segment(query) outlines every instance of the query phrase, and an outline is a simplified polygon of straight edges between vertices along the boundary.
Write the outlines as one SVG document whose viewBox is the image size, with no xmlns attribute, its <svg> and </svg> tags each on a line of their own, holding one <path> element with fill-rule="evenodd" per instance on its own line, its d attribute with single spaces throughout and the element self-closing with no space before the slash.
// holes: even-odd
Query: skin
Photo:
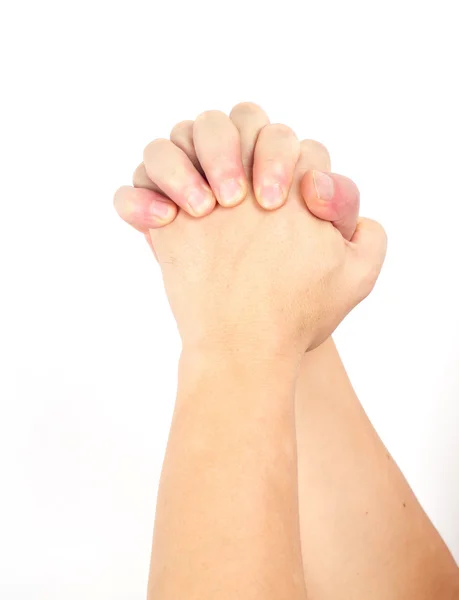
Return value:
<svg viewBox="0 0 459 600">
<path fill-rule="evenodd" d="M 454 598 L 458 591 L 457 567 L 437 533 L 425 515 L 364 414 L 351 386 L 331 338 L 302 358 L 296 385 L 295 412 L 298 453 L 299 509 L 304 570 L 309 596 L 315 598 L 374 598 Z M 234 108 L 231 117 L 240 131 L 240 155 L 248 182 L 252 179 L 257 201 L 263 204 L 263 185 L 278 186 L 280 190 L 290 187 L 295 157 L 295 139 L 285 126 L 266 126 L 267 116 L 255 105 L 244 104 Z M 351 180 L 328 172 L 330 167 L 327 151 L 317 142 L 306 141 L 299 144 L 300 156 L 297 165 L 301 194 L 310 212 L 325 220 L 332 221 L 344 239 L 352 239 L 356 228 L 358 211 L 358 190 Z M 159 192 L 154 183 L 145 176 L 146 168 L 141 164 L 134 177 L 135 185 L 145 185 L 144 195 L 136 188 L 122 188 L 114 202 L 122 217 L 144 233 L 151 222 L 141 216 L 148 213 L 148 204 L 158 200 L 149 192 Z M 202 168 L 194 148 L 193 122 L 185 122 L 173 129 L 174 143 L 186 152 L 193 169 L 218 188 L 218 181 L 209 177 Z M 205 162 L 208 169 L 220 155 L 218 146 L 213 142 L 206 146 L 206 136 L 200 136 L 200 157 L 210 150 Z M 215 122 L 208 129 L 214 139 L 224 139 Z M 321 183 L 319 169 L 332 179 Z M 250 495 L 250 489 L 244 489 L 245 498 Z M 408 553 L 404 552 L 407 545 L 413 550 Z"/>
<path fill-rule="evenodd" d="M 288 191 L 295 161 L 300 151 L 304 163 L 312 169 L 317 165 L 328 173 L 307 171 L 302 182 L 302 193 L 310 211 L 319 218 L 333 222 L 346 239 L 350 239 L 355 229 L 359 206 L 359 196 L 357 186 L 349 179 L 341 175 L 329 173 L 330 159 L 327 149 L 315 140 L 304 140 L 298 145 L 295 135 L 282 125 L 270 125 L 268 117 L 260 107 L 251 103 L 243 103 L 234 107 L 229 117 L 239 130 L 240 144 L 232 149 L 233 155 L 224 159 L 225 164 L 233 163 L 230 173 L 247 187 L 247 179 L 253 180 L 257 199 L 266 210 L 275 208 L 267 197 L 264 201 L 261 190 L 273 185 Z M 122 219 L 141 232 L 147 235 L 149 230 L 165 226 L 174 220 L 180 207 L 193 217 L 197 214 L 187 206 L 187 190 L 194 186 L 208 188 L 203 170 L 196 152 L 193 129 L 194 121 L 182 121 L 172 128 L 169 140 L 156 140 L 145 149 L 150 177 L 144 162 L 139 165 L 133 175 L 133 186 L 123 186 L 115 194 L 115 208 Z M 219 145 L 212 141 L 212 152 L 207 160 L 211 164 L 215 165 L 213 178 L 223 177 L 222 156 L 226 149 L 225 130 L 217 135 L 224 142 Z M 333 184 L 333 194 L 331 199 L 320 197 L 317 180 L 322 175 L 329 175 Z M 225 122 L 219 111 L 209 111 L 200 116 L 200 122 L 211 121 L 210 136 L 216 120 Z M 160 186 L 172 189 L 168 179 L 172 173 L 176 181 L 174 185 L 174 194 L 169 198 Z M 208 214 L 216 204 L 215 198 L 210 208 L 201 208 L 200 214 Z M 162 171 L 160 166 L 169 161 L 169 165 Z M 330 184 L 325 183 L 325 190 L 329 190 Z M 285 202 L 284 194 L 281 204 Z"/>
<path fill-rule="evenodd" d="M 183 342 L 176 409 L 160 482 L 148 594 L 150 598 L 202 597 L 245 598 L 306 598 L 299 529 L 295 421 L 294 386 L 303 353 L 326 339 L 349 310 L 369 293 L 383 263 L 386 241 L 380 225 L 362 220 L 351 242 L 346 242 L 333 226 L 310 215 L 299 192 L 304 166 L 297 162 L 287 203 L 276 211 L 261 210 L 250 186 L 245 201 L 229 210 L 218 205 L 205 219 L 196 219 L 181 211 L 171 225 L 150 232 L 170 304 Z M 193 129 L 206 124 L 199 118 Z"/>
<path fill-rule="evenodd" d="M 306 596 L 301 553 L 298 510 L 298 490 L 293 393 L 296 373 L 292 361 L 266 354 L 253 361 L 253 353 L 228 354 L 229 346 L 217 343 L 202 349 L 188 347 L 181 355 L 177 399 L 159 487 L 148 590 L 148 600 L 223 598 L 304 600 Z"/>
<path fill-rule="evenodd" d="M 445 544 L 424 512 L 409 486 L 368 419 L 355 393 L 333 342 L 331 338 L 317 349 L 305 355 L 296 387 L 296 426 L 297 430 L 301 536 L 305 577 L 310 598 L 333 600 L 363 599 L 384 600 L 451 600 L 459 598 L 459 570 Z"/>
</svg>

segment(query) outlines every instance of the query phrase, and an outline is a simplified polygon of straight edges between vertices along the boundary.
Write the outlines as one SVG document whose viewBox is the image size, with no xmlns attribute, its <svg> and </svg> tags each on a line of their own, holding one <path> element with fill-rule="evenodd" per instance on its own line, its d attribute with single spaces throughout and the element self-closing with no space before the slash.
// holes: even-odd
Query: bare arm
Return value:
<svg viewBox="0 0 459 600">
<path fill-rule="evenodd" d="M 295 367 L 278 361 L 254 363 L 253 358 L 243 362 L 214 354 L 200 357 L 184 354 L 181 360 L 178 395 L 159 491 L 151 565 L 148 598 L 152 600 L 234 598 L 273 600 L 301 600 L 306 597 L 300 549 L 294 404 Z"/>
<path fill-rule="evenodd" d="M 300 469 L 300 517 L 306 581 L 311 598 L 342 599 L 431 598 L 446 599 L 455 597 L 457 588 L 457 566 L 368 421 L 353 391 L 333 344 L 329 341 L 305 357 L 297 392 L 297 432 Z M 220 127 L 220 139 L 224 141 L 224 147 L 211 151 L 204 162 L 195 153 L 195 142 L 203 139 L 194 137 L 195 123 L 180 124 L 171 134 L 171 140 L 186 151 L 193 165 L 218 165 L 222 157 L 235 169 L 239 163 L 241 149 L 247 173 L 253 169 L 255 187 L 262 184 L 265 176 L 269 182 L 290 171 L 292 157 L 285 152 L 285 131 L 277 141 L 272 134 L 276 129 L 265 128 L 269 120 L 260 108 L 249 104 L 242 104 L 233 109 L 230 117 L 241 133 L 241 147 L 229 143 L 232 137 Z M 359 204 L 358 190 L 351 180 L 331 173 L 334 185 L 322 187 L 312 169 L 329 172 L 330 162 L 326 148 L 310 140 L 303 140 L 297 170 L 305 174 L 301 186 L 302 195 L 309 210 L 320 219 L 332 222 L 347 240 L 351 239 L 356 228 Z M 150 190 L 163 191 L 167 164 L 162 162 L 164 173 L 151 170 L 162 161 L 155 160 L 148 169 L 142 164 L 134 176 L 135 186 L 148 189 L 122 189 L 115 204 L 121 216 L 141 231 L 164 225 L 167 219 L 152 222 L 150 208 L 160 201 Z M 179 160 L 173 173 L 189 173 L 189 181 L 195 181 L 196 174 L 190 162 L 188 169 Z M 219 177 L 208 178 L 215 190 L 225 172 L 223 168 Z M 273 172 L 272 164 L 284 167 Z M 259 136 L 262 127 L 267 135 Z M 178 214 L 172 210 L 171 220 Z M 232 159 L 227 153 L 234 151 Z"/>
<path fill-rule="evenodd" d="M 320 347 L 306 355 L 301 368 L 296 395 L 296 419 L 298 447 L 301 537 L 306 583 L 310 597 L 319 600 L 369 600 L 397 599 L 410 600 L 451 600 L 459 598 L 459 571 L 450 553 L 421 507 L 403 476 L 376 433 L 359 402 L 331 338 Z"/>
</svg>

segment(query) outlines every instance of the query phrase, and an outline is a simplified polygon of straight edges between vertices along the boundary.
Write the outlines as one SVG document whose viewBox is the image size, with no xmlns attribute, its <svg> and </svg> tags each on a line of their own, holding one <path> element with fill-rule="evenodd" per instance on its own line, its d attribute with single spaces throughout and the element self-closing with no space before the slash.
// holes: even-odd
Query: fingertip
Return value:
<svg viewBox="0 0 459 600">
<path fill-rule="evenodd" d="M 214 185 L 219 188 L 216 193 L 219 204 L 224 207 L 233 207 L 239 205 L 246 197 L 248 189 L 247 182 L 244 174 L 243 173 L 236 177 L 230 178 L 223 181 L 218 185 Z"/>
<path fill-rule="evenodd" d="M 254 154 L 253 181 L 255 195 L 260 206 L 267 210 L 273 210 L 285 205 L 292 183 L 295 169 L 300 153 L 300 143 L 295 133 L 290 127 L 279 123 L 266 125 L 260 132 L 258 136 Z"/>
<path fill-rule="evenodd" d="M 301 184 L 301 192 L 304 200 L 309 210 L 317 217 L 323 220 L 333 222 L 339 219 L 340 215 L 337 199 L 334 196 L 333 181 L 329 176 L 318 171 L 310 170 L 303 177 Z M 322 177 L 326 177 L 329 181 L 322 184 L 322 192 L 319 188 Z M 324 192 L 325 186 L 328 186 L 328 191 Z"/>
<path fill-rule="evenodd" d="M 334 183 L 334 200 L 337 206 L 338 216 L 342 218 L 347 215 L 352 214 L 355 218 L 355 227 L 357 224 L 357 219 L 360 207 L 360 193 L 358 187 L 354 181 L 348 177 L 333 173 L 328 174 Z"/>
<path fill-rule="evenodd" d="M 283 206 L 286 201 L 286 194 L 280 183 L 275 183 L 265 183 L 256 185 L 255 190 L 255 196 L 260 206 L 266 210 L 275 210 Z"/>
<path fill-rule="evenodd" d="M 191 216 L 197 218 L 203 217 L 209 215 L 214 209 L 216 205 L 216 199 L 211 189 L 206 185 L 201 185 L 197 184 L 187 192 L 182 197 L 178 197 L 181 203 L 182 208 Z"/>
<path fill-rule="evenodd" d="M 178 207 L 173 203 L 169 201 L 165 201 L 154 198 L 151 201 L 147 214 L 144 215 L 144 222 L 149 229 L 161 228 L 173 222 L 178 213 Z"/>
<path fill-rule="evenodd" d="M 309 209 L 313 208 L 315 203 L 317 203 L 317 195 L 314 183 L 313 174 L 313 170 L 308 170 L 304 175 L 301 180 L 300 187 L 301 193 L 306 204 Z"/>
<path fill-rule="evenodd" d="M 116 211 L 120 217 L 124 220 L 126 220 L 126 217 L 129 215 L 130 211 L 129 199 L 132 194 L 133 186 L 122 186 L 117 189 L 113 197 L 113 205 Z"/>
<path fill-rule="evenodd" d="M 136 188 L 129 186 L 123 186 L 116 191 L 114 198 L 114 206 L 119 216 L 130 225 L 139 231 L 145 233 L 150 229 L 162 227 L 172 222 L 177 215 L 178 208 L 173 202 L 153 191 L 141 188 Z"/>
<path fill-rule="evenodd" d="M 215 198 L 221 206 L 232 207 L 241 203 L 246 197 L 248 186 L 242 161 L 240 137 L 238 129 L 228 116 L 220 111 L 212 110 L 199 114 L 193 126 L 193 139 L 196 155 Z M 202 216 L 211 211 L 203 211 Z"/>
<path fill-rule="evenodd" d="M 342 175 L 315 170 L 311 170 L 304 175 L 301 184 L 301 191 L 305 202 L 309 210 L 318 218 L 331 222 L 341 233 L 345 239 L 350 240 L 356 228 L 360 204 L 360 196 L 358 188 L 352 180 Z"/>
</svg>

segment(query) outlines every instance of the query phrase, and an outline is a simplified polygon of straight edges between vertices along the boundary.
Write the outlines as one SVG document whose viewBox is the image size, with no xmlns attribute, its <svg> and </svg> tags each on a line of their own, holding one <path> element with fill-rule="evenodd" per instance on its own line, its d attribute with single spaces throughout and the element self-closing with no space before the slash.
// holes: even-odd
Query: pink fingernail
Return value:
<svg viewBox="0 0 459 600">
<path fill-rule="evenodd" d="M 273 184 L 266 184 L 262 186 L 259 194 L 261 203 L 263 207 L 272 209 L 281 206 L 283 202 L 284 198 L 282 187 L 277 183 Z"/>
<path fill-rule="evenodd" d="M 329 201 L 333 199 L 334 195 L 334 182 L 332 178 L 326 174 L 322 172 L 318 171 L 313 171 L 313 179 L 316 192 L 319 199 L 325 201 Z"/>
<path fill-rule="evenodd" d="M 172 208 L 168 203 L 159 201 L 153 201 L 150 206 L 149 211 L 149 215 L 155 222 L 158 218 L 161 220 L 166 220 L 170 215 Z"/>
<path fill-rule="evenodd" d="M 232 206 L 239 203 L 242 198 L 243 188 L 241 182 L 234 178 L 225 181 L 220 184 L 219 189 L 219 200 L 222 205 L 227 207 Z"/>
<path fill-rule="evenodd" d="M 211 192 L 205 188 L 193 188 L 190 192 L 187 198 L 188 205 L 192 213 L 196 216 L 201 216 L 207 212 L 213 206 L 214 202 L 213 196 Z"/>
</svg>

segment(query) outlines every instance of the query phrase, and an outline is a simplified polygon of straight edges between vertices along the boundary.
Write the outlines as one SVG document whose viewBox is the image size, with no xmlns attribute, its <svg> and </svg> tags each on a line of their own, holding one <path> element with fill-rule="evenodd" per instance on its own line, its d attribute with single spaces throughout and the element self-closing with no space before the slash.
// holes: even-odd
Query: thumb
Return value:
<svg viewBox="0 0 459 600">
<path fill-rule="evenodd" d="M 301 190 L 303 198 L 308 208 L 313 215 L 323 220 L 332 222 L 334 226 L 338 229 L 346 240 L 350 240 L 356 229 L 360 204 L 360 195 L 356 184 L 350 179 L 341 175 L 314 170 L 310 170 L 304 176 L 301 183 Z"/>
<path fill-rule="evenodd" d="M 349 244 L 349 249 L 352 254 L 352 258 L 349 262 L 349 268 L 353 271 L 352 275 L 354 279 L 357 278 L 358 284 L 361 294 L 361 299 L 365 298 L 372 290 L 377 280 L 382 268 L 385 259 L 387 248 L 387 236 L 383 227 L 377 222 L 371 219 L 359 218 L 355 232 Z"/>
</svg>

